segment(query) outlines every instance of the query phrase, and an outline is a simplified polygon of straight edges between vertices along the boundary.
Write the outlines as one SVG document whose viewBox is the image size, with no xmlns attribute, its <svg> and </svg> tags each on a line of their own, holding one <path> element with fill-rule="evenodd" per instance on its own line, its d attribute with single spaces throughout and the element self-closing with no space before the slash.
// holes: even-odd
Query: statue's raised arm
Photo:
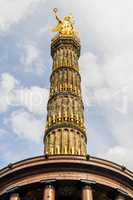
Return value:
<svg viewBox="0 0 133 200">
<path fill-rule="evenodd" d="M 62 21 L 59 17 L 58 13 L 58 9 L 56 8 L 53 9 L 53 10 L 55 17 L 60 24 Z"/>
</svg>

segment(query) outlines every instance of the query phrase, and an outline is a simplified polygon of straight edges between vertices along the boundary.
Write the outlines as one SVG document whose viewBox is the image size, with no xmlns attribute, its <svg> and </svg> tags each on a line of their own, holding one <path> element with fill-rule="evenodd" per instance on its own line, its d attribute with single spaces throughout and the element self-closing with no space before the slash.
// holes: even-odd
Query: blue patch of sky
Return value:
<svg viewBox="0 0 133 200">
<path fill-rule="evenodd" d="M 113 130 L 110 130 L 110 125 L 107 119 L 107 117 L 105 113 L 103 111 L 101 107 L 93 105 L 95 106 L 85 107 L 85 119 L 87 132 L 88 140 L 88 150 L 90 154 L 94 155 L 100 153 L 102 148 L 104 151 L 110 147 L 114 146 L 116 143 L 115 139 L 113 138 L 112 133 Z"/>
</svg>

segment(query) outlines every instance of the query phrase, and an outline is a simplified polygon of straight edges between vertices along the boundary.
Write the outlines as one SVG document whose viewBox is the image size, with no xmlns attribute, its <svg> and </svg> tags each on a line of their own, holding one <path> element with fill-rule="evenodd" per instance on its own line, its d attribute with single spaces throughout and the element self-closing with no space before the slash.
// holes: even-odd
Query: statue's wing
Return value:
<svg viewBox="0 0 133 200">
<path fill-rule="evenodd" d="M 54 32 L 60 32 L 61 30 L 61 23 L 58 23 L 56 27 L 51 30 Z"/>
</svg>

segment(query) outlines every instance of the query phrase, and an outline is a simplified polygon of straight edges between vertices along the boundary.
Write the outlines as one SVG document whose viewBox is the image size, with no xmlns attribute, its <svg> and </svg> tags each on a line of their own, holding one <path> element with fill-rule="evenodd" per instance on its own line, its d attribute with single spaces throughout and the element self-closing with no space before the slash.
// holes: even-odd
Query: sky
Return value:
<svg viewBox="0 0 133 200">
<path fill-rule="evenodd" d="M 132 10 L 133 4 L 133 0 L 53 0 L 0 0 L 0 98 L 0 168 L 14 162 L 34 156 L 43 155 L 43 138 L 47 111 L 46 110 L 50 84 L 49 79 L 51 71 L 52 60 L 50 56 L 50 46 L 51 38 L 55 35 L 49 30 L 56 25 L 56 21 L 52 12 L 53 8 L 57 7 L 61 18 L 72 13 L 75 19 L 75 24 L 80 34 L 81 44 L 80 70 L 82 82 L 82 92 L 85 109 L 85 121 L 87 132 L 86 132 L 88 139 L 87 148 L 90 155 L 106 159 L 125 166 L 129 169 L 133 170 L 133 108 L 132 109 L 133 101 L 133 28 L 132 24 L 133 14 Z"/>
</svg>

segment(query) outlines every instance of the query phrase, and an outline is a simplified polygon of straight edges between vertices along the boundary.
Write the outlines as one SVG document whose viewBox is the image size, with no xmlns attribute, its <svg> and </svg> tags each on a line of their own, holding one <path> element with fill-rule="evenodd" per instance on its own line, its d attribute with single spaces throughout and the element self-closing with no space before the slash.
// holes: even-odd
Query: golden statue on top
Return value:
<svg viewBox="0 0 133 200">
<path fill-rule="evenodd" d="M 54 32 L 57 32 L 61 35 L 66 36 L 70 36 L 77 35 L 77 33 L 74 26 L 74 21 L 72 15 L 66 16 L 65 16 L 63 20 L 59 17 L 57 8 L 54 8 L 53 11 L 55 15 L 56 19 L 58 22 L 57 26 L 51 30 Z"/>
</svg>

